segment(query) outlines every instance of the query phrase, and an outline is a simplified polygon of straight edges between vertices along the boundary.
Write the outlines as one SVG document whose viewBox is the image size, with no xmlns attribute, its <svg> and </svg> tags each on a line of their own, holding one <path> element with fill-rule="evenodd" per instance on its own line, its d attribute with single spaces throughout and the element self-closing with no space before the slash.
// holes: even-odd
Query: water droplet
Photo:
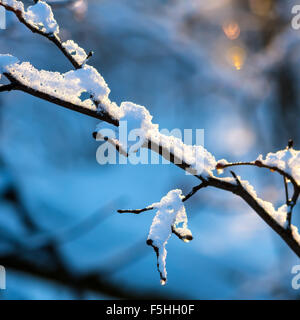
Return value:
<svg viewBox="0 0 300 320">
<path fill-rule="evenodd" d="M 219 175 L 223 174 L 224 170 L 222 169 L 217 169 L 217 174 Z"/>
<path fill-rule="evenodd" d="M 163 287 L 166 283 L 166 280 L 162 279 L 161 278 L 160 283 Z"/>
</svg>

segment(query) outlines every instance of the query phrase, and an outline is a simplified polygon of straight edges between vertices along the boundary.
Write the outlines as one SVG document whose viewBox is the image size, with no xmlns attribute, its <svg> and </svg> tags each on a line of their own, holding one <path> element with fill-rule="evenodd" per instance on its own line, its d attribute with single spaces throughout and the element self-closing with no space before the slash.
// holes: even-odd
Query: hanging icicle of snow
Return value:
<svg viewBox="0 0 300 320">
<path fill-rule="evenodd" d="M 168 192 L 168 194 L 161 199 L 159 203 L 154 203 L 152 206 L 158 209 L 158 210 L 153 220 L 148 237 L 147 243 L 153 247 L 157 255 L 157 265 L 161 280 L 161 284 L 164 285 L 167 279 L 166 262 L 167 251 L 166 246 L 168 240 L 172 232 L 172 227 L 185 239 L 192 239 L 192 234 L 187 225 L 187 218 L 185 208 L 182 201 L 183 197 L 182 190 L 176 189 Z"/>
</svg>

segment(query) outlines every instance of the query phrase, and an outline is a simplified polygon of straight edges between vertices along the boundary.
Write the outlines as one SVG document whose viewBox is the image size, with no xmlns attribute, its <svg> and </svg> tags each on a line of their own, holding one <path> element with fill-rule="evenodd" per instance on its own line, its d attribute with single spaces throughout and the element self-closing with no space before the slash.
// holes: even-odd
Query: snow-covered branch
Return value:
<svg viewBox="0 0 300 320">
<path fill-rule="evenodd" d="M 62 43 L 58 37 L 59 27 L 54 17 L 50 6 L 43 1 L 39 1 L 34 5 L 25 10 L 22 2 L 14 0 L 0 0 L 0 5 L 15 13 L 20 22 L 32 31 L 45 37 L 56 45 L 59 49 L 72 64 L 75 69 L 64 73 L 46 71 L 37 69 L 28 62 L 20 63 L 18 59 L 8 54 L 0 54 L 0 74 L 6 77 L 10 83 L 0 87 L 0 92 L 18 90 L 61 106 L 93 117 L 103 121 L 97 129 L 96 133 L 103 128 L 117 127 L 121 121 L 126 121 L 128 125 L 128 130 L 135 129 L 139 144 L 134 146 L 126 146 L 116 139 L 107 138 L 121 153 L 127 155 L 136 151 L 140 148 L 147 148 L 157 153 L 175 165 L 193 175 L 202 182 L 187 195 L 183 197 L 181 189 L 172 190 L 158 202 L 143 209 L 133 210 L 119 210 L 120 213 L 124 212 L 139 213 L 153 209 L 157 210 L 149 232 L 147 243 L 153 247 L 157 255 L 158 261 L 158 268 L 162 283 L 166 282 L 166 244 L 172 232 L 184 241 L 192 240 L 192 235 L 187 226 L 187 215 L 183 203 L 199 190 L 204 187 L 213 187 L 234 193 L 244 200 L 288 245 L 300 258 L 300 238 L 297 227 L 291 224 L 292 209 L 296 204 L 300 191 L 300 151 L 295 150 L 290 144 L 286 149 L 273 153 L 269 153 L 265 159 L 260 155 L 254 162 L 229 163 L 225 160 L 216 161 L 215 157 L 202 146 L 192 146 L 184 144 L 182 140 L 175 137 L 162 134 L 159 130 L 159 125 L 152 122 L 152 117 L 145 107 L 129 102 L 122 102 L 119 106 L 109 99 L 110 90 L 100 73 L 93 67 L 87 64 L 87 60 L 91 55 L 71 40 Z M 269 169 L 278 173 L 284 177 L 286 197 L 286 203 L 276 210 L 272 203 L 260 199 L 249 182 L 242 179 L 232 172 L 233 177 L 218 178 L 215 173 L 226 168 L 241 165 L 248 165 Z M 294 192 L 290 200 L 286 184 L 289 180 L 293 184 Z"/>
<path fill-rule="evenodd" d="M 299 170 L 300 166 L 300 152 L 293 149 L 293 142 L 294 141 L 290 140 L 286 149 L 279 151 L 275 153 L 269 153 L 264 160 L 261 154 L 255 161 L 251 162 L 246 162 L 228 163 L 225 159 L 218 162 L 216 167 L 220 172 L 226 168 L 234 166 L 255 166 L 261 168 L 265 168 L 278 173 L 283 176 L 284 180 L 283 179 L 284 184 L 286 199 L 287 216 L 285 220 L 285 225 L 287 229 L 291 229 L 291 225 L 292 213 L 293 209 L 296 204 L 299 197 L 300 191 L 300 174 Z M 289 197 L 288 190 L 288 182 L 292 183 L 293 187 L 293 194 L 291 198 Z"/>
<path fill-rule="evenodd" d="M 62 43 L 58 35 L 59 33 L 59 27 L 53 15 L 52 9 L 46 2 L 42 1 L 37 1 L 33 6 L 29 6 L 27 10 L 24 9 L 24 5 L 21 1 L 13 0 L 0 0 L 0 6 L 3 6 L 6 10 L 14 13 L 20 22 L 33 32 L 45 37 L 57 46 L 58 49 L 60 50 L 76 69 L 80 69 L 88 57 L 84 50 L 71 40 L 66 42 Z"/>
</svg>

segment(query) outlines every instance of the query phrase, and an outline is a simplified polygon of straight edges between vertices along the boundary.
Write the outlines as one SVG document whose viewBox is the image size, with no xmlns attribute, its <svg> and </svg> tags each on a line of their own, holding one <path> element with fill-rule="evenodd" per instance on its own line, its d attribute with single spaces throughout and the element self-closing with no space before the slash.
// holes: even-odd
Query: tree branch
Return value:
<svg viewBox="0 0 300 320">
<path fill-rule="evenodd" d="M 46 38 L 50 41 L 58 48 L 74 67 L 76 69 L 78 69 L 82 67 L 74 58 L 62 44 L 60 38 L 55 34 L 50 33 L 46 33 L 43 31 L 27 22 L 23 15 L 23 12 L 19 10 L 16 10 L 12 7 L 8 5 L 4 4 L 0 2 L 0 6 L 2 6 L 8 11 L 9 11 L 13 12 L 21 23 L 34 33 L 36 33 Z"/>
<path fill-rule="evenodd" d="M 224 190 L 229 191 L 241 197 L 251 208 L 255 210 L 264 221 L 281 237 L 296 254 L 300 258 L 300 245 L 293 237 L 290 231 L 283 228 L 269 215 L 264 208 L 260 206 L 257 202 L 245 189 L 240 187 L 238 189 L 237 185 L 213 176 L 210 176 L 207 180 L 200 175 L 195 174 L 195 170 L 186 163 L 178 158 L 163 146 L 150 140 L 143 146 L 157 153 L 174 164 L 178 167 L 188 172 L 209 186 Z M 13 78 L 10 74 L 4 73 L 4 74 L 12 83 L 14 85 L 13 90 L 19 90 L 27 93 L 31 95 L 53 103 L 72 110 L 107 122 L 117 126 L 119 125 L 119 121 L 106 114 L 102 114 L 94 110 L 70 103 L 23 85 Z M 224 167 L 243 165 L 249 165 L 271 169 L 288 178 L 293 183 L 294 189 L 294 194 L 292 198 L 292 206 L 296 204 L 299 194 L 299 188 L 292 176 L 277 168 L 259 164 L 254 162 L 241 162 L 225 165 Z M 170 155 L 168 159 L 167 155 Z"/>
<path fill-rule="evenodd" d="M 286 203 L 288 207 L 287 218 L 287 228 L 290 232 L 291 230 L 291 225 L 292 213 L 293 209 L 297 202 L 300 194 L 300 187 L 297 182 L 290 174 L 279 168 L 275 166 L 266 165 L 259 160 L 255 160 L 257 161 L 249 162 L 243 162 L 229 163 L 225 164 L 219 163 L 217 164 L 216 169 L 223 169 L 234 166 L 255 166 L 260 168 L 264 168 L 268 169 L 273 172 L 276 172 L 283 176 L 284 182 L 285 191 Z M 291 199 L 289 199 L 288 192 L 287 180 L 291 181 L 294 190 L 293 195 Z M 292 148 L 293 144 L 292 140 L 289 140 L 288 147 L 287 146 L 288 149 Z"/>
<path fill-rule="evenodd" d="M 36 264 L 26 259 L 22 259 L 18 256 L 7 256 L 3 257 L 0 257 L 0 263 L 6 267 L 42 278 L 53 281 L 60 285 L 65 285 L 76 290 L 85 291 L 93 291 L 113 297 L 123 299 L 162 299 L 171 298 L 164 295 L 161 295 L 154 292 L 148 291 L 139 292 L 121 284 L 116 282 L 114 284 L 110 279 L 106 279 L 107 275 L 103 276 L 99 273 L 91 273 L 87 275 L 77 276 L 68 271 L 62 267 L 52 268 L 41 268 L 40 264 Z"/>
<path fill-rule="evenodd" d="M 184 202 L 186 201 L 193 196 L 196 192 L 205 187 L 208 185 L 206 181 L 205 181 L 200 184 L 194 187 L 193 188 L 187 195 L 183 197 L 182 202 Z M 156 207 L 154 206 L 148 206 L 148 207 L 141 209 L 133 209 L 121 210 L 117 210 L 118 213 L 130 213 L 139 214 L 146 211 L 152 210 Z"/>
<path fill-rule="evenodd" d="M 1 85 L 0 88 L 0 92 L 4 92 L 9 91 L 16 90 L 16 85 L 12 83 L 11 83 L 7 85 Z"/>
<path fill-rule="evenodd" d="M 106 112 L 102 110 L 102 111 L 96 109 L 90 109 L 86 107 L 75 104 L 50 95 L 46 93 L 32 88 L 24 85 L 16 79 L 9 73 L 6 72 L 2 74 L 12 83 L 8 85 L 10 90 L 15 90 L 22 91 L 31 95 L 47 101 L 52 103 L 74 111 L 87 115 L 114 125 L 118 127 L 119 121 L 114 118 Z"/>
</svg>

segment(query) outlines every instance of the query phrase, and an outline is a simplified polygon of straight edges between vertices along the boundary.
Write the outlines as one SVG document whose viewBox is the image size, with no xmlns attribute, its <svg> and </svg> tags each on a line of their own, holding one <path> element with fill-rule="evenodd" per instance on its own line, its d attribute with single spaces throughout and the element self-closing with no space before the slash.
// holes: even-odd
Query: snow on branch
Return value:
<svg viewBox="0 0 300 320">
<path fill-rule="evenodd" d="M 163 134 L 159 129 L 159 124 L 152 124 L 152 117 L 147 109 L 143 106 L 138 105 L 131 102 L 122 102 L 119 111 L 118 121 L 126 121 L 128 133 L 134 134 L 135 138 L 139 138 L 139 143 L 118 140 L 117 143 L 114 139 L 114 143 L 121 147 L 122 154 L 130 154 L 135 152 L 141 147 L 150 149 L 159 152 L 162 157 L 171 162 L 179 166 L 184 166 L 186 171 L 193 175 L 200 175 L 202 180 L 210 176 L 212 176 L 217 164 L 214 156 L 201 145 L 187 145 L 180 139 L 174 136 Z M 104 123 L 100 123 L 94 132 L 94 137 L 97 138 L 98 132 L 101 137 L 101 131 L 107 129 L 112 129 L 111 124 Z"/>
<path fill-rule="evenodd" d="M 281 207 L 276 211 L 269 202 L 265 207 L 269 209 L 268 212 L 282 227 L 292 231 L 298 240 L 297 231 L 291 223 L 293 209 L 297 202 L 300 192 L 300 151 L 294 150 L 293 147 L 293 141 L 290 140 L 286 149 L 278 151 L 275 153 L 268 153 L 264 160 L 262 154 L 254 162 L 246 162 L 228 163 L 224 158 L 217 163 L 216 167 L 220 174 L 224 169 L 228 167 L 246 165 L 255 166 L 261 168 L 266 168 L 283 176 L 286 196 L 286 204 Z M 292 183 L 294 191 L 292 197 L 289 197 L 287 184 L 288 182 Z M 256 200 L 257 196 L 253 188 L 254 187 L 248 188 Z M 262 205 L 267 203 L 259 199 Z"/>
<path fill-rule="evenodd" d="M 192 234 L 187 225 L 187 215 L 182 201 L 183 197 L 181 190 L 178 189 L 169 191 L 167 195 L 162 198 L 159 203 L 152 204 L 152 207 L 158 209 L 151 226 L 147 241 L 147 244 L 153 247 L 157 256 L 157 267 L 159 272 L 162 286 L 166 283 L 167 278 L 166 263 L 166 258 L 167 254 L 166 245 L 172 233 L 172 229 L 174 229 L 176 233 L 180 235 L 182 239 L 186 242 L 190 241 L 192 238 Z"/>
<path fill-rule="evenodd" d="M 23 2 L 14 0 L 0 0 L 0 6 L 3 6 L 5 9 L 14 13 L 20 22 L 33 32 L 45 37 L 56 45 L 57 47 L 73 65 L 77 69 L 81 68 L 89 57 L 92 55 L 91 51 L 87 56 L 84 50 L 77 45 L 74 41 L 70 40 L 62 43 L 58 35 L 59 33 L 59 26 L 55 19 L 51 8 L 46 2 L 42 1 L 38 1 L 33 5 L 29 7 L 25 11 Z"/>
<path fill-rule="evenodd" d="M 286 148 L 286 149 L 278 151 L 275 153 L 268 153 L 264 160 L 262 155 L 259 156 L 256 161 L 260 162 L 262 165 L 279 169 L 283 172 L 289 177 L 295 180 L 295 181 L 300 187 L 300 151 L 295 150 L 292 148 Z"/>
<path fill-rule="evenodd" d="M 67 51 L 79 65 L 83 66 L 92 53 L 90 51 L 89 55 L 87 54 L 83 48 L 79 47 L 79 45 L 72 40 L 67 40 L 67 41 L 62 43 L 63 49 L 64 47 Z"/>
<path fill-rule="evenodd" d="M 288 221 L 287 218 L 288 210 L 288 206 L 285 204 L 281 206 L 276 210 L 271 202 L 265 201 L 258 197 L 256 192 L 254 188 L 248 181 L 244 180 L 240 180 L 240 177 L 239 177 L 234 174 L 234 176 L 240 186 L 250 194 L 255 201 L 273 218 L 276 223 L 282 227 L 282 228 L 287 229 L 287 225 Z M 299 244 L 300 246 L 300 236 L 298 232 L 298 228 L 295 226 L 291 225 L 290 227 L 291 227 L 293 234 L 294 238 Z"/>
<path fill-rule="evenodd" d="M 42 33 L 49 34 L 59 34 L 59 27 L 55 19 L 51 8 L 46 2 L 42 1 L 37 1 L 33 6 L 29 6 L 27 10 L 24 9 L 24 5 L 21 1 L 11 0 L 1 0 L 0 5 L 4 6 L 8 10 L 13 12 L 19 17 L 23 19 L 26 24 L 32 28 L 38 30 Z"/>
<path fill-rule="evenodd" d="M 57 101 L 62 101 L 78 107 L 98 113 L 107 114 L 113 120 L 119 116 L 119 109 L 116 104 L 110 101 L 109 96 L 110 90 L 103 78 L 94 67 L 85 64 L 81 69 L 72 70 L 63 74 L 57 72 L 53 72 L 42 70 L 37 70 L 28 62 L 19 63 L 18 59 L 10 55 L 4 55 L 0 54 L 0 72 L 10 80 L 12 84 L 15 84 L 16 89 L 25 91 L 30 89 L 34 96 L 41 93 Z"/>
<path fill-rule="evenodd" d="M 119 213 L 132 213 L 139 214 L 143 212 L 155 209 L 158 209 L 151 226 L 147 241 L 148 245 L 152 246 L 157 256 L 157 268 L 159 272 L 162 285 L 165 285 L 167 279 L 166 262 L 167 251 L 165 245 L 173 232 L 177 237 L 185 242 L 190 242 L 193 238 L 191 231 L 190 231 L 187 226 L 188 221 L 185 208 L 183 204 L 186 201 L 201 189 L 208 185 L 204 182 L 199 185 L 194 187 L 190 193 L 185 196 L 182 194 L 182 190 L 178 189 L 169 191 L 167 195 L 162 198 L 159 203 L 155 203 L 143 209 L 129 210 L 118 210 Z"/>
</svg>

